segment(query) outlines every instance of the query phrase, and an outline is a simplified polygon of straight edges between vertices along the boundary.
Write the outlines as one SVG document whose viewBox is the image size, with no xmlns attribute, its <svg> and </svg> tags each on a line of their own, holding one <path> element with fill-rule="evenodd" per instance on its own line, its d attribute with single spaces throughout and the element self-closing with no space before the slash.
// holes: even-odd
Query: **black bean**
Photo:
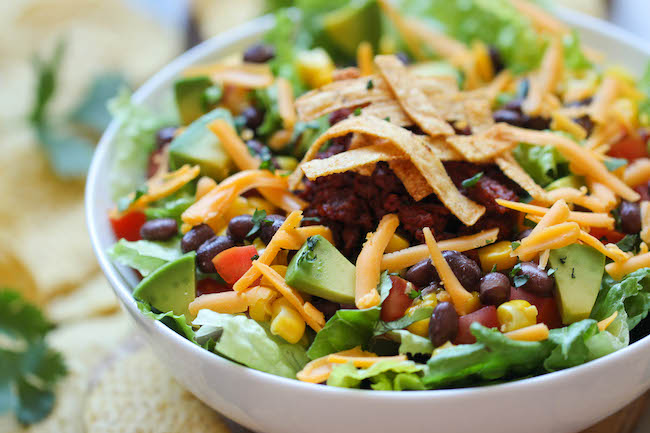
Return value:
<svg viewBox="0 0 650 433">
<path fill-rule="evenodd" d="M 554 279 L 548 275 L 546 271 L 539 268 L 537 264 L 533 262 L 521 262 L 521 269 L 518 275 L 522 275 L 527 277 L 527 281 L 519 288 L 540 296 L 551 296 L 554 288 Z"/>
<path fill-rule="evenodd" d="M 260 226 L 259 236 L 262 241 L 267 244 L 271 241 L 271 239 L 279 229 L 285 220 L 284 216 L 272 214 L 267 216 L 266 219 L 272 222 L 268 223 L 262 223 L 261 228 Z"/>
<path fill-rule="evenodd" d="M 517 112 L 521 114 L 523 112 L 522 111 L 521 107 L 523 103 L 523 99 L 517 98 L 515 98 L 508 102 L 502 107 L 501 108 L 503 109 Z"/>
<path fill-rule="evenodd" d="M 587 133 L 587 136 L 590 136 L 595 126 L 594 122 L 591 119 L 589 115 L 585 115 L 583 116 L 578 118 L 574 118 L 573 121 L 577 123 L 579 125 L 584 128 Z"/>
<path fill-rule="evenodd" d="M 258 140 L 253 139 L 247 141 L 246 144 L 249 150 L 250 151 L 254 152 L 255 155 L 259 155 L 269 150 L 268 149 L 263 143 L 262 143 Z"/>
<path fill-rule="evenodd" d="M 629 234 L 638 234 L 641 230 L 641 216 L 639 204 L 625 201 L 622 201 L 620 207 L 619 212 L 621 224 L 621 228 L 624 233 Z"/>
<path fill-rule="evenodd" d="M 550 119 L 541 117 L 531 117 L 525 116 L 526 120 L 524 126 L 529 129 L 542 130 L 549 129 L 550 125 Z"/>
<path fill-rule="evenodd" d="M 227 236 L 214 236 L 202 244 L 196 251 L 196 261 L 198 269 L 202 272 L 207 273 L 215 273 L 216 270 L 211 260 L 221 252 L 235 246 L 235 244 L 231 238 Z"/>
<path fill-rule="evenodd" d="M 205 242 L 209 239 L 213 237 L 215 234 L 211 227 L 206 224 L 201 224 L 194 227 L 184 235 L 181 241 L 181 249 L 184 254 L 190 251 L 195 251 Z"/>
<path fill-rule="evenodd" d="M 432 314 L 429 324 L 429 337 L 434 347 L 438 347 L 449 341 L 453 341 L 456 337 L 458 333 L 458 321 L 459 317 L 453 305 L 448 302 L 442 302 L 436 306 Z"/>
<path fill-rule="evenodd" d="M 249 106 L 243 110 L 242 115 L 244 118 L 246 127 L 254 130 L 261 126 L 264 120 L 265 114 L 263 110 L 253 106 Z"/>
<path fill-rule="evenodd" d="M 265 63 L 274 58 L 275 56 L 275 50 L 273 46 L 267 44 L 261 43 L 256 43 L 247 48 L 244 53 L 243 58 L 244 62 L 257 63 Z"/>
<path fill-rule="evenodd" d="M 404 64 L 407 65 L 411 63 L 411 60 L 408 54 L 404 52 L 399 52 L 394 55 Z"/>
<path fill-rule="evenodd" d="M 437 274 L 432 264 L 430 259 L 425 259 L 413 265 L 410 269 L 408 269 L 405 275 L 405 279 L 418 287 L 423 287 L 427 286 L 431 283 L 436 279 L 437 281 Z"/>
<path fill-rule="evenodd" d="M 143 224 L 140 230 L 140 235 L 143 239 L 153 241 L 163 241 L 168 240 L 178 233 L 178 225 L 176 220 L 172 218 L 161 218 L 159 219 L 149 220 Z"/>
<path fill-rule="evenodd" d="M 514 126 L 523 127 L 525 124 L 527 119 L 526 116 L 518 112 L 504 109 L 500 109 L 493 113 L 493 117 L 495 122 L 502 122 L 510 124 Z"/>
<path fill-rule="evenodd" d="M 500 53 L 497 48 L 493 46 L 489 46 L 489 54 L 493 69 L 494 73 L 496 74 L 503 70 L 505 66 L 502 58 Z"/>
<path fill-rule="evenodd" d="M 341 304 L 330 301 L 322 298 L 317 297 L 313 297 L 310 301 L 311 304 L 324 314 L 326 321 L 330 319 L 340 308 L 341 310 Z"/>
<path fill-rule="evenodd" d="M 353 111 L 352 109 L 348 108 L 342 108 L 337 110 L 330 113 L 328 118 L 330 125 L 333 125 L 345 119 L 351 115 Z"/>
<path fill-rule="evenodd" d="M 588 105 L 590 105 L 593 100 L 593 98 L 592 97 L 588 97 L 577 101 L 573 101 L 566 104 L 564 105 L 567 107 L 578 107 Z"/>
<path fill-rule="evenodd" d="M 481 270 L 477 263 L 461 253 L 456 251 L 444 250 L 442 254 L 453 272 L 463 287 L 470 291 L 476 291 L 479 285 L 481 276 Z"/>
<path fill-rule="evenodd" d="M 175 138 L 177 127 L 163 127 L 156 132 L 155 141 L 156 145 L 156 149 L 159 149 L 168 144 Z"/>
<path fill-rule="evenodd" d="M 227 234 L 236 242 L 240 243 L 246 240 L 252 241 L 256 235 L 247 236 L 254 226 L 254 223 L 251 215 L 245 214 L 234 217 L 231 219 L 228 225 Z"/>
<path fill-rule="evenodd" d="M 497 306 L 509 300 L 510 296 L 511 286 L 508 277 L 501 273 L 497 272 L 491 272 L 482 277 L 480 284 L 480 299 L 482 304 L 487 305 L 493 305 Z"/>
<path fill-rule="evenodd" d="M 532 231 L 532 229 L 528 228 L 518 233 L 516 237 L 516 240 L 520 240 L 519 241 L 530 235 Z"/>
</svg>

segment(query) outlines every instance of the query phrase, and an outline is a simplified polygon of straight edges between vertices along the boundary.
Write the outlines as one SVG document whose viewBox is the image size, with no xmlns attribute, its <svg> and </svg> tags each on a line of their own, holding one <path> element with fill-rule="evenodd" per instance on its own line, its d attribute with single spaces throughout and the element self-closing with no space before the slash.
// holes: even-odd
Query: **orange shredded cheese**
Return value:
<svg viewBox="0 0 650 433">
<path fill-rule="evenodd" d="M 613 229 L 615 222 L 613 218 L 606 214 L 602 213 L 596 213 L 571 211 L 568 218 L 568 221 L 576 222 L 583 226 Z M 500 205 L 513 210 L 530 214 L 536 216 L 543 217 L 550 209 L 535 205 L 498 199 L 495 201 Z M 534 218 L 528 218 L 534 221 L 538 221 Z"/>
<path fill-rule="evenodd" d="M 399 224 L 399 220 L 397 216 L 392 214 L 388 214 L 383 217 L 378 225 L 377 229 L 365 243 L 357 259 L 356 266 L 355 301 L 357 308 L 362 309 L 370 308 L 379 305 L 380 301 L 380 297 L 376 288 L 379 283 L 380 277 L 380 267 L 383 253 L 395 232 Z"/>
<path fill-rule="evenodd" d="M 315 308 L 304 308 L 310 304 L 305 302 L 300 294 L 294 289 L 287 285 L 282 276 L 276 271 L 269 266 L 262 263 L 258 260 L 254 260 L 253 266 L 256 270 L 269 280 L 273 285 L 289 302 L 300 314 L 308 325 L 315 331 L 319 332 L 325 324 L 324 314 Z"/>
<path fill-rule="evenodd" d="M 373 353 L 364 351 L 358 346 L 352 349 L 339 352 L 331 355 L 327 355 L 312 361 L 307 364 L 301 371 L 297 373 L 297 379 L 304 382 L 315 383 L 321 383 L 326 381 L 333 368 L 333 364 L 329 361 L 329 357 L 333 355 L 360 357 L 370 357 L 377 356 Z"/>
<path fill-rule="evenodd" d="M 619 93 L 619 89 L 618 80 L 612 76 L 606 76 L 602 82 L 600 87 L 594 96 L 590 107 L 590 117 L 598 123 L 605 123 L 610 115 L 612 107 Z"/>
<path fill-rule="evenodd" d="M 618 311 L 615 311 L 612 315 L 598 322 L 597 326 L 598 326 L 599 331 L 603 332 L 604 331 L 611 325 L 618 316 Z"/>
<path fill-rule="evenodd" d="M 650 243 L 650 202 L 646 201 L 642 201 L 640 204 L 641 222 L 642 228 L 640 234 L 641 239 L 646 243 Z"/>
<path fill-rule="evenodd" d="M 270 266 L 277 255 L 281 248 L 277 239 L 279 233 L 292 231 L 297 227 L 298 227 L 302 219 L 302 211 L 295 211 L 287 216 L 285 220 L 264 250 L 258 259 L 253 262 L 254 265 L 257 262 L 265 265 Z M 255 281 L 261 274 L 259 270 L 255 267 L 252 267 L 233 285 L 233 289 L 238 292 L 246 291 Z"/>
<path fill-rule="evenodd" d="M 540 68 L 530 80 L 530 89 L 528 95 L 522 104 L 522 108 L 526 114 L 534 116 L 543 114 L 547 114 L 544 109 L 547 95 L 552 94 L 556 89 L 562 75 L 563 67 L 563 50 L 561 38 L 553 38 L 544 55 Z"/>
<path fill-rule="evenodd" d="M 611 246 L 609 248 L 607 247 L 595 237 L 587 233 L 583 230 L 581 230 L 578 239 L 585 244 L 590 246 L 603 254 L 616 262 L 624 261 L 628 259 L 628 256 L 614 244 L 608 244 Z"/>
<path fill-rule="evenodd" d="M 627 166 L 623 176 L 623 180 L 628 186 L 632 187 L 648 182 L 650 179 L 650 158 L 641 158 L 636 160 Z"/>
<path fill-rule="evenodd" d="M 609 275 L 616 280 L 619 280 L 628 274 L 642 268 L 650 267 L 650 253 L 645 253 L 634 256 L 625 261 L 608 263 L 605 267 L 606 270 Z"/>
<path fill-rule="evenodd" d="M 280 77 L 276 79 L 276 84 L 278 92 L 278 110 L 283 123 L 284 130 L 292 130 L 296 122 L 297 118 L 296 110 L 294 104 L 294 96 L 292 87 L 289 81 L 286 78 Z"/>
<path fill-rule="evenodd" d="M 570 203 L 576 204 L 588 209 L 593 212 L 602 212 L 607 213 L 611 208 L 606 207 L 607 203 L 600 200 L 598 197 L 586 195 L 586 190 L 584 187 L 580 190 L 570 187 L 562 187 L 553 190 L 547 193 L 547 197 L 551 203 L 552 202 L 562 199 Z"/>
<path fill-rule="evenodd" d="M 520 341 L 530 341 L 530 342 L 547 340 L 549 335 L 549 329 L 547 325 L 543 323 L 533 325 L 505 333 L 504 335 L 513 340 Z"/>
<path fill-rule="evenodd" d="M 426 244 L 422 244 L 390 253 L 384 255 L 381 262 L 381 270 L 387 270 L 391 272 L 395 272 L 413 265 L 420 261 L 429 257 L 429 251 Z M 438 245 L 441 250 L 450 250 L 462 252 L 482 247 L 489 244 L 496 242 L 499 231 L 498 227 L 493 229 L 485 230 L 475 234 L 446 240 L 438 242 Z"/>
<path fill-rule="evenodd" d="M 374 357 L 364 356 L 358 357 L 346 355 L 337 354 L 333 354 L 328 356 L 328 362 L 335 364 L 344 364 L 350 362 L 352 362 L 355 367 L 360 368 L 367 368 L 381 361 L 389 360 L 394 361 L 406 361 L 407 359 L 406 355 L 386 356 L 372 356 Z"/>
<path fill-rule="evenodd" d="M 539 233 L 543 230 L 550 227 L 567 221 L 570 215 L 570 210 L 564 200 L 558 200 L 549 210 L 532 230 L 530 235 L 522 241 L 522 245 L 525 245 L 527 238 L 531 236 Z"/>
<path fill-rule="evenodd" d="M 373 74 L 373 49 L 371 44 L 366 41 L 362 41 L 358 46 L 356 55 L 357 59 L 357 63 L 361 76 L 368 76 Z"/>
<path fill-rule="evenodd" d="M 441 280 L 450 296 L 453 304 L 455 308 L 460 315 L 464 315 L 472 312 L 471 303 L 472 305 L 474 296 L 463 287 L 454 274 L 449 265 L 442 255 L 441 251 L 432 234 L 430 228 L 424 227 L 423 232 L 432 263 L 439 275 Z"/>
<path fill-rule="evenodd" d="M 543 229 L 536 233 L 525 238 L 526 244 L 522 240 L 522 244 L 511 253 L 511 256 L 517 256 L 520 260 L 525 261 L 531 260 L 538 253 L 547 249 L 558 249 L 576 242 L 580 233 L 580 226 L 574 222 L 564 222 Z"/>
<path fill-rule="evenodd" d="M 219 313 L 232 314 L 242 313 L 248 310 L 248 303 L 245 297 L 234 291 L 225 291 L 227 292 L 205 294 L 198 297 L 189 304 L 189 312 L 195 317 L 201 309 L 208 309 Z"/>
<path fill-rule="evenodd" d="M 205 195 L 217 185 L 216 181 L 210 177 L 204 176 L 199 179 L 197 183 L 196 192 L 195 196 L 197 200 L 201 198 Z"/>
<path fill-rule="evenodd" d="M 265 64 L 244 63 L 242 64 L 230 65 L 223 63 L 199 66 L 194 66 L 186 69 L 183 74 L 188 77 L 199 76 L 210 76 L 213 81 L 240 88 L 250 89 L 267 87 L 272 84 L 274 78 L 269 65 Z"/>
<path fill-rule="evenodd" d="M 587 131 L 580 125 L 574 121 L 566 115 L 560 111 L 555 111 L 552 115 L 551 129 L 566 132 L 570 134 L 579 140 L 584 140 L 587 136 Z"/>
<path fill-rule="evenodd" d="M 550 254 L 550 250 L 548 249 L 542 252 L 539 257 L 539 261 L 538 268 L 543 270 L 546 269 L 546 268 Z"/>
<path fill-rule="evenodd" d="M 134 200 L 124 212 L 126 213 L 132 210 L 145 208 L 149 204 L 172 194 L 180 189 L 199 175 L 200 169 L 199 165 L 194 166 L 184 165 L 176 171 L 162 175 L 164 176 L 149 179 L 146 184 L 147 186 L 147 192 L 138 198 Z M 131 197 L 136 195 L 132 192 Z"/>
<path fill-rule="evenodd" d="M 309 237 L 317 235 L 321 235 L 331 243 L 333 243 L 333 238 L 331 230 L 328 227 L 320 225 L 313 226 L 299 227 L 290 232 L 286 231 L 278 235 L 277 241 L 280 248 L 288 250 L 299 250 Z"/>
</svg>

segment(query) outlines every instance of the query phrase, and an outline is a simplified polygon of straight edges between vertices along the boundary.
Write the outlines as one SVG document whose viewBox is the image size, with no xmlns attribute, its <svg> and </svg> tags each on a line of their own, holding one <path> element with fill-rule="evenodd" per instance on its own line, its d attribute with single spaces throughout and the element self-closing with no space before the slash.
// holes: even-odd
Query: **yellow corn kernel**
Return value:
<svg viewBox="0 0 650 433">
<path fill-rule="evenodd" d="M 281 265 L 275 264 L 277 265 L 273 265 L 270 267 L 274 270 L 284 278 L 286 274 L 288 267 L 285 265 Z M 263 276 L 261 282 L 262 285 L 273 287 L 273 284 L 267 277 Z"/>
<path fill-rule="evenodd" d="M 393 234 L 393 235 L 388 244 L 385 250 L 385 253 L 390 253 L 408 248 L 410 246 L 409 242 L 398 234 Z"/>
<path fill-rule="evenodd" d="M 515 300 L 502 303 L 497 310 L 497 315 L 501 332 L 508 332 L 534 325 L 536 324 L 538 311 L 537 308 L 526 301 L 522 300 Z"/>
<path fill-rule="evenodd" d="M 437 293 L 436 296 L 438 302 L 451 302 L 451 298 L 447 291 L 444 291 L 444 290 Z"/>
<path fill-rule="evenodd" d="M 245 292 L 246 303 L 247 302 L 249 306 L 249 314 L 252 319 L 261 322 L 265 322 L 271 320 L 272 311 L 271 307 L 274 301 L 279 297 L 279 293 L 275 290 L 269 287 L 263 286 L 257 286 Z"/>
<path fill-rule="evenodd" d="M 303 51 L 298 54 L 296 64 L 298 73 L 302 80 L 311 88 L 317 88 L 332 82 L 332 74 L 335 68 L 334 64 L 328 53 L 323 48 L 316 48 L 308 51 Z"/>
<path fill-rule="evenodd" d="M 224 215 L 224 220 L 228 222 L 236 216 L 246 214 L 253 214 L 254 208 L 252 210 L 246 198 L 239 196 L 235 198 L 235 199 Z"/>
<path fill-rule="evenodd" d="M 265 210 L 268 216 L 277 212 L 277 208 L 267 200 L 261 197 L 252 196 L 247 198 L 248 203 L 249 207 L 249 211 L 245 212 L 252 215 L 256 209 L 259 210 Z"/>
<path fill-rule="evenodd" d="M 485 272 L 490 272 L 495 264 L 497 270 L 502 270 L 512 268 L 517 262 L 517 257 L 511 257 L 510 254 L 512 251 L 511 242 L 507 241 L 503 241 L 483 247 L 478 250 L 478 254 L 482 269 Z"/>
<path fill-rule="evenodd" d="M 291 172 L 295 170 L 298 164 L 298 159 L 292 156 L 281 155 L 274 157 L 279 166 L 281 170 L 285 170 Z"/>
<path fill-rule="evenodd" d="M 471 292 L 472 298 L 467 301 L 466 308 L 466 314 L 472 313 L 473 312 L 477 310 L 481 307 L 480 296 L 479 292 Z"/>
<path fill-rule="evenodd" d="M 293 344 L 298 342 L 303 337 L 305 330 L 305 322 L 298 312 L 289 302 L 286 298 L 280 298 L 272 303 L 272 317 L 273 317 L 270 328 L 272 333 L 281 337 L 288 342 Z"/>
<path fill-rule="evenodd" d="M 406 311 L 405 315 L 410 315 L 418 309 L 426 307 L 435 308 L 437 305 L 438 301 L 436 293 L 428 293 L 422 297 L 415 300 L 413 305 L 409 307 Z"/>
<path fill-rule="evenodd" d="M 261 255 L 265 249 L 266 248 L 266 244 L 258 237 L 253 240 L 252 245 L 257 249 L 258 253 L 258 255 Z"/>
<path fill-rule="evenodd" d="M 417 321 L 407 327 L 408 331 L 414 334 L 427 338 L 429 334 L 429 327 L 430 317 L 419 321 Z"/>
<path fill-rule="evenodd" d="M 397 43 L 394 37 L 386 34 L 381 36 L 379 43 L 379 50 L 380 54 L 392 54 L 396 53 L 397 49 Z"/>
</svg>

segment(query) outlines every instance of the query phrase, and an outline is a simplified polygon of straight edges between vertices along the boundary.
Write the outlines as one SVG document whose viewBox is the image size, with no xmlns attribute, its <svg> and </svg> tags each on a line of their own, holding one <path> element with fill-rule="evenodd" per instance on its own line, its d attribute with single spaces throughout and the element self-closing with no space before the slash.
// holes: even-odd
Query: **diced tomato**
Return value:
<svg viewBox="0 0 650 433">
<path fill-rule="evenodd" d="M 196 285 L 196 297 L 203 295 L 203 294 L 218 293 L 229 291 L 233 290 L 229 285 L 219 282 L 211 278 L 207 278 L 198 281 Z"/>
<path fill-rule="evenodd" d="M 644 139 L 644 135 L 636 135 L 626 134 L 623 138 L 613 145 L 607 154 L 612 157 L 620 158 L 624 158 L 630 161 L 632 161 L 639 158 L 648 157 L 647 144 L 647 140 Z"/>
<path fill-rule="evenodd" d="M 538 310 L 537 323 L 544 323 L 551 329 L 562 327 L 561 317 L 554 297 L 543 297 L 535 295 L 519 288 L 511 288 L 511 300 L 524 300 L 535 306 Z"/>
<path fill-rule="evenodd" d="M 412 300 L 409 296 L 408 292 L 411 289 L 407 289 L 408 285 L 407 281 L 397 276 L 390 276 L 392 287 L 388 295 L 384 301 L 381 308 L 381 319 L 386 322 L 393 321 L 403 317 L 406 311 L 412 305 Z"/>
<path fill-rule="evenodd" d="M 590 234 L 605 243 L 616 243 L 620 241 L 626 235 L 622 233 L 614 230 L 610 230 L 603 228 L 595 227 L 591 229 Z"/>
<path fill-rule="evenodd" d="M 131 211 L 117 218 L 109 217 L 114 233 L 117 238 L 123 238 L 129 241 L 136 241 L 141 239 L 140 232 L 141 227 L 146 221 L 146 216 L 143 212 L 137 211 Z"/>
<path fill-rule="evenodd" d="M 252 260 L 258 253 L 256 249 L 252 244 L 248 246 L 233 247 L 219 253 L 212 261 L 218 273 L 228 284 L 232 285 L 248 271 L 252 266 Z"/>
<path fill-rule="evenodd" d="M 460 317 L 458 323 L 458 334 L 453 344 L 471 344 L 477 341 L 470 331 L 470 327 L 472 323 L 477 322 L 486 327 L 491 328 L 498 327 L 499 325 L 497 315 L 497 311 L 495 306 L 486 306 L 472 313 Z"/>
</svg>

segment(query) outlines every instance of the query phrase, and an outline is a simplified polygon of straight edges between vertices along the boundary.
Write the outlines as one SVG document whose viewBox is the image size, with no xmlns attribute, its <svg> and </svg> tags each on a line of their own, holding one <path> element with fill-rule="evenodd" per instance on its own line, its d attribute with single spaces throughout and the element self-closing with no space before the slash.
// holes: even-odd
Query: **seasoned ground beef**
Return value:
<svg viewBox="0 0 650 433">
<path fill-rule="evenodd" d="M 423 242 L 422 228 L 429 226 L 437 239 L 445 239 L 462 234 L 470 234 L 487 228 L 500 227 L 500 239 L 511 237 L 514 228 L 515 214 L 497 205 L 494 199 L 518 200 L 517 186 L 504 177 L 495 166 L 478 166 L 470 163 L 454 162 L 445 164 L 454 182 L 464 194 L 486 207 L 486 213 L 473 227 L 464 227 L 433 194 L 418 202 L 414 201 L 386 163 L 378 163 L 371 177 L 350 172 L 322 177 L 312 181 L 306 181 L 299 195 L 310 203 L 305 210 L 305 216 L 309 217 L 307 224 L 325 224 L 332 229 L 337 245 L 348 257 L 354 257 L 358 254 L 368 232 L 375 230 L 380 219 L 387 213 L 397 213 L 400 220 L 399 232 L 415 243 Z M 349 141 L 347 137 L 348 142 L 336 142 L 319 156 L 335 154 L 347 148 Z M 462 188 L 462 181 L 481 171 L 485 173 L 472 188 Z"/>
</svg>

